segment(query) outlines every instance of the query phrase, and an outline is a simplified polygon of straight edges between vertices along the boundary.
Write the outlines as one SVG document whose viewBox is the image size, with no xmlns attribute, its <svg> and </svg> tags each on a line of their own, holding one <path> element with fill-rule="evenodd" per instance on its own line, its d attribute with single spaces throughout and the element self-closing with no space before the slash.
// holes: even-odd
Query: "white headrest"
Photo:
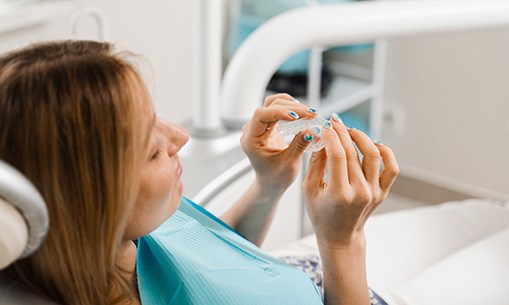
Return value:
<svg viewBox="0 0 509 305">
<path fill-rule="evenodd" d="M 28 227 L 21 213 L 12 205 L 1 198 L 0 199 L 0 269 L 3 269 L 22 255 L 28 242 Z"/>
<path fill-rule="evenodd" d="M 46 206 L 42 197 L 33 185 L 18 171 L 4 162 L 0 161 L 0 198 L 4 199 L 0 201 L 0 270 L 17 259 L 25 257 L 31 254 L 39 247 L 47 233 L 49 226 L 48 212 Z"/>
</svg>

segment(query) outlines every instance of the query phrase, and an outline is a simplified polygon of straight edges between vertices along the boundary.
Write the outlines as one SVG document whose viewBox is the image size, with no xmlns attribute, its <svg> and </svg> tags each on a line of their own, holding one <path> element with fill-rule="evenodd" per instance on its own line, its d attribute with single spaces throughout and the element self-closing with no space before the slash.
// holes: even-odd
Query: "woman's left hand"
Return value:
<svg viewBox="0 0 509 305">
<path fill-rule="evenodd" d="M 289 94 L 276 94 L 266 98 L 263 106 L 257 109 L 254 113 L 251 121 L 244 125 L 241 140 L 241 145 L 244 151 L 247 155 L 255 171 L 257 181 L 264 189 L 276 193 L 282 193 L 291 185 L 296 178 L 301 164 L 301 158 L 306 148 L 312 139 L 308 142 L 303 138 L 307 134 L 315 136 L 312 131 L 304 131 L 297 134 L 291 143 L 287 144 L 283 137 L 274 132 L 274 128 L 279 120 L 292 121 L 298 119 L 312 119 L 317 116 L 316 111 L 296 101 Z"/>
</svg>

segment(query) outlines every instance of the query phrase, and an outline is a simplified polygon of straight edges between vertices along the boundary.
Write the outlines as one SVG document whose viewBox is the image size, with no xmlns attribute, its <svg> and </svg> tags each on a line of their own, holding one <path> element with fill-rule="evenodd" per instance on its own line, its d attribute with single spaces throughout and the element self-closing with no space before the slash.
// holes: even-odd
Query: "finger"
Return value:
<svg viewBox="0 0 509 305">
<path fill-rule="evenodd" d="M 308 130 L 299 132 L 292 140 L 287 149 L 284 150 L 285 159 L 289 160 L 301 157 L 304 153 L 307 147 L 317 139 L 317 136 L 314 131 Z"/>
<path fill-rule="evenodd" d="M 324 149 L 313 153 L 310 159 L 307 172 L 304 181 L 303 186 L 308 192 L 312 192 L 317 191 L 321 189 L 324 183 L 324 178 L 326 169 L 327 161 L 327 157 Z"/>
<path fill-rule="evenodd" d="M 342 147 L 344 148 L 346 158 L 348 173 L 348 177 L 351 184 L 356 182 L 365 180 L 358 154 L 355 146 L 349 132 L 347 128 L 344 124 L 341 119 L 337 114 L 333 113 L 330 118 L 332 118 L 331 123 L 334 129 L 337 133 L 341 142 Z"/>
<path fill-rule="evenodd" d="M 289 106 L 274 105 L 267 107 L 263 107 L 256 109 L 253 115 L 250 126 L 250 132 L 253 137 L 258 137 L 265 133 L 269 130 L 269 135 L 272 131 L 272 128 L 278 120 L 282 120 L 293 121 L 302 117 L 306 117 L 308 114 L 306 109 L 299 106 L 301 104 L 295 104 L 297 105 Z"/>
<path fill-rule="evenodd" d="M 279 93 L 277 94 L 271 95 L 266 97 L 264 102 L 263 106 L 267 106 L 271 105 L 274 101 L 278 99 L 282 99 L 290 101 L 294 100 L 296 101 L 292 96 L 286 93 Z"/>
<path fill-rule="evenodd" d="M 363 156 L 362 165 L 362 169 L 364 173 L 366 180 L 372 185 L 378 186 L 380 174 L 381 159 L 381 154 L 379 150 L 375 145 L 373 141 L 363 132 L 359 130 L 353 129 L 349 131 L 352 139 L 356 144 Z"/>
<path fill-rule="evenodd" d="M 379 150 L 382 158 L 384 167 L 380 175 L 380 188 L 386 193 L 387 193 L 399 174 L 399 167 L 395 156 L 392 150 L 388 147 L 378 142 L 377 141 L 376 146 Z"/>
<path fill-rule="evenodd" d="M 281 106 L 285 106 L 294 109 L 294 111 L 296 111 L 295 109 L 300 110 L 301 118 L 309 119 L 314 118 L 318 115 L 318 111 L 315 109 L 304 104 L 298 103 L 293 102 L 295 101 L 290 101 L 286 99 L 278 98 L 271 103 L 269 107 L 272 107 L 277 105 Z"/>
<path fill-rule="evenodd" d="M 326 122 L 322 128 L 322 137 L 324 141 L 325 145 L 325 149 L 329 166 L 328 172 L 329 176 L 329 184 L 332 187 L 336 186 L 338 187 L 342 187 L 350 184 L 348 177 L 349 175 L 347 165 L 347 160 L 345 151 L 342 145 L 338 135 L 329 122 Z"/>
<path fill-rule="evenodd" d="M 363 225 L 367 220 L 372 213 L 381 205 L 386 198 L 391 187 L 396 179 L 399 172 L 399 168 L 394 154 L 391 149 L 381 143 L 377 141 L 373 143 L 379 151 L 384 164 L 384 168 L 380 175 L 379 181 L 379 185 L 375 191 L 376 193 L 376 197 L 374 201 L 368 208 L 365 212 Z"/>
</svg>

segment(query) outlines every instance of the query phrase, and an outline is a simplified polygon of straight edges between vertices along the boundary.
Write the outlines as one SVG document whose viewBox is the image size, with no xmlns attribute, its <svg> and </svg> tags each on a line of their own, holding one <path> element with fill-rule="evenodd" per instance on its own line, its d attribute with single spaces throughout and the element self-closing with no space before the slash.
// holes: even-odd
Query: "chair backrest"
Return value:
<svg viewBox="0 0 509 305">
<path fill-rule="evenodd" d="M 49 226 L 48 213 L 43 198 L 29 180 L 24 177 L 20 172 L 4 162 L 0 161 L 0 270 L 5 268 L 18 259 L 26 257 L 33 253 L 42 243 L 47 233 Z M 0 273 L 0 305 L 48 305 L 56 303 L 49 302 L 26 290 L 20 286 L 6 278 Z"/>
</svg>

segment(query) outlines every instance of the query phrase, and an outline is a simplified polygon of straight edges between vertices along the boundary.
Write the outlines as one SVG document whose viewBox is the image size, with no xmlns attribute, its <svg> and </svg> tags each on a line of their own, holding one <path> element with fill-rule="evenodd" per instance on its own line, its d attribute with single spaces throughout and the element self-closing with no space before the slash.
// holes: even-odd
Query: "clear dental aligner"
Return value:
<svg viewBox="0 0 509 305">
<path fill-rule="evenodd" d="M 290 140 L 297 134 L 301 131 L 306 130 L 314 130 L 315 134 L 319 136 L 323 125 L 327 120 L 321 117 L 316 117 L 318 118 L 308 120 L 302 119 L 297 120 L 293 121 L 279 121 L 275 129 L 276 133 L 284 137 L 288 140 Z M 305 152 L 313 152 L 321 150 L 325 145 L 322 138 L 320 137 L 315 137 L 314 141 L 308 145 Z"/>
</svg>

